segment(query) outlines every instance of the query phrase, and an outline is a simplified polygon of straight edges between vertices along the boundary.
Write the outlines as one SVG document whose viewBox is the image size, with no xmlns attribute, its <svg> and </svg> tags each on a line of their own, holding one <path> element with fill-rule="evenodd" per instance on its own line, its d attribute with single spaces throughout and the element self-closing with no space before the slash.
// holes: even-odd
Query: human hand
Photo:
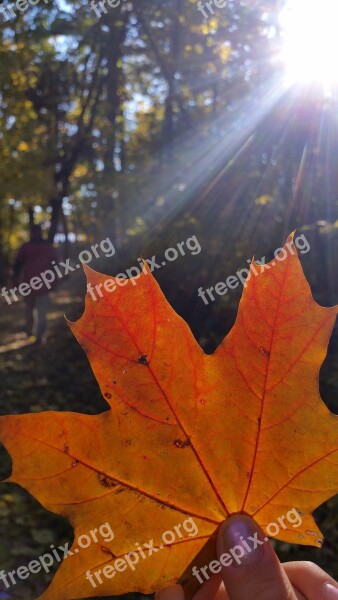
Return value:
<svg viewBox="0 0 338 600">
<path fill-rule="evenodd" d="M 220 527 L 217 540 L 217 551 L 221 572 L 209 578 L 195 596 L 193 600 L 338 600 L 338 584 L 327 574 L 315 564 L 308 562 L 292 562 L 281 564 L 278 559 L 271 545 L 260 528 L 253 519 L 244 515 L 239 515 L 228 518 Z M 250 545 L 255 548 L 246 553 L 240 560 L 239 564 L 234 560 L 230 566 L 222 566 L 220 559 L 230 552 L 228 551 L 238 545 L 244 546 L 243 540 L 251 540 L 256 543 Z M 184 600 L 183 587 L 176 585 L 162 590 L 156 594 L 155 600 Z M 202 579 L 203 569 L 199 569 L 199 575 Z M 210 570 L 204 572 L 210 575 Z"/>
</svg>

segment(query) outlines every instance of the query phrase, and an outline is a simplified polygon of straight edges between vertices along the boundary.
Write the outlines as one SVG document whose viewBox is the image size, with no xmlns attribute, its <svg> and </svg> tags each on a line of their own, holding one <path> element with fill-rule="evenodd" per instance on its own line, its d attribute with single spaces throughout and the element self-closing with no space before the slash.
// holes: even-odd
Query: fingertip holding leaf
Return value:
<svg viewBox="0 0 338 600">
<path fill-rule="evenodd" d="M 139 277 L 129 280 L 107 277 L 85 266 L 89 287 L 83 316 L 75 323 L 67 323 L 86 352 L 109 409 L 105 413 L 93 416 L 74 413 L 44 413 L 0 418 L 0 436 L 13 458 L 12 480 L 29 490 L 47 509 L 67 517 L 75 529 L 75 539 L 109 521 L 115 539 L 104 543 L 105 553 L 98 543 L 68 558 L 59 569 L 43 599 L 55 600 L 119 594 L 136 591 L 150 593 L 181 581 L 188 599 L 200 584 L 192 576 L 192 567 L 209 563 L 215 556 L 215 537 L 219 524 L 230 515 L 242 512 L 255 518 L 266 534 L 287 542 L 320 546 L 323 538 L 313 519 L 313 510 L 338 491 L 338 439 L 337 416 L 331 414 L 319 396 L 318 378 L 338 309 L 321 307 L 314 301 L 290 236 L 282 252 L 268 265 L 252 264 L 233 328 L 212 356 L 204 354 L 187 325 L 171 308 L 149 270 L 143 270 Z M 85 573 L 93 573 L 136 549 L 151 540 L 157 550 L 134 567 L 102 579 L 94 588 Z"/>
<path fill-rule="evenodd" d="M 167 587 L 161 590 L 155 594 L 155 600 L 185 600 L 184 592 L 182 587 L 179 585 L 175 585 L 173 586 Z"/>
</svg>

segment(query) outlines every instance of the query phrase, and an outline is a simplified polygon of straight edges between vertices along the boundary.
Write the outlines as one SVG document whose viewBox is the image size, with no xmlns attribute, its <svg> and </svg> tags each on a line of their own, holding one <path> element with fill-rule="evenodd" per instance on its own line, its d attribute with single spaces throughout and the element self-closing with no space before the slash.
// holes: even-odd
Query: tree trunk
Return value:
<svg viewBox="0 0 338 600">
<path fill-rule="evenodd" d="M 28 211 L 29 223 L 29 228 L 30 228 L 35 224 L 35 220 L 34 207 L 29 207 Z"/>
<path fill-rule="evenodd" d="M 49 232 L 48 239 L 53 244 L 57 231 L 59 222 L 60 222 L 60 217 L 62 209 L 62 198 L 55 198 L 55 197 L 51 199 L 50 204 L 52 211 L 50 228 Z"/>
<path fill-rule="evenodd" d="M 7 266 L 6 262 L 7 263 L 5 255 L 3 249 L 3 243 L 1 231 L 0 232 L 0 284 L 2 285 L 6 284 L 7 277 L 6 276 Z"/>
</svg>

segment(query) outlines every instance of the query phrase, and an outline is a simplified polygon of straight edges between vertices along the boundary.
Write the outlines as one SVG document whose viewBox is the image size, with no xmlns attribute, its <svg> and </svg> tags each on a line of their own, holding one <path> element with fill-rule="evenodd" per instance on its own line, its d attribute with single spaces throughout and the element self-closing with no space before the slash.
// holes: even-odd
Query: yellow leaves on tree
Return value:
<svg viewBox="0 0 338 600">
<path fill-rule="evenodd" d="M 88 281 L 103 292 L 95 301 L 88 293 L 84 316 L 70 327 L 85 351 L 110 410 L 97 416 L 60 412 L 3 417 L 0 421 L 1 439 L 14 459 L 11 480 L 20 483 L 49 510 L 67 516 L 75 530 L 75 538 L 108 521 L 115 533 L 113 541 L 91 545 L 86 551 L 67 557 L 43 598 L 55 600 L 119 594 L 134 591 L 148 593 L 180 580 L 190 597 L 199 583 L 191 577 L 191 567 L 204 565 L 215 556 L 215 533 L 219 524 L 232 513 L 244 512 L 253 516 L 264 529 L 295 506 L 302 516 L 302 524 L 297 528 L 281 529 L 279 539 L 295 543 L 321 545 L 321 535 L 311 515 L 314 509 L 338 491 L 338 450 L 337 419 L 324 405 L 318 392 L 318 377 L 338 309 L 320 307 L 313 299 L 291 239 L 281 255 L 269 266 L 253 264 L 250 278 L 246 284 L 234 327 L 213 355 L 205 355 L 186 324 L 171 308 L 151 274 L 145 271 L 138 280 L 120 281 L 114 292 L 106 291 L 103 284 L 108 277 L 87 269 Z M 95 589 L 85 576 L 86 571 L 102 568 L 151 538 L 154 548 L 162 547 L 162 534 L 191 516 L 198 527 L 198 535 L 177 540 L 135 567 L 116 574 Z"/>
</svg>

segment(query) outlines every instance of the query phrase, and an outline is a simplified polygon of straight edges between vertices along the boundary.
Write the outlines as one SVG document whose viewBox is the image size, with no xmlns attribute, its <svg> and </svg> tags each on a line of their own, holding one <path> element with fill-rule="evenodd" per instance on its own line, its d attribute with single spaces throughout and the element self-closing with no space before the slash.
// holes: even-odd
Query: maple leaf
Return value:
<svg viewBox="0 0 338 600">
<path fill-rule="evenodd" d="M 283 250 L 270 265 L 251 264 L 251 276 L 245 287 L 234 327 L 213 355 L 205 355 L 185 322 L 173 311 L 149 271 L 145 270 L 138 280 L 114 280 L 104 285 L 108 277 L 86 268 L 88 280 L 96 289 L 96 301 L 87 293 L 85 312 L 79 321 L 69 325 L 87 354 L 103 395 L 112 409 L 95 416 L 63 412 L 57 412 L 1 417 L 0 422 L 1 439 L 13 458 L 13 471 L 9 481 L 17 482 L 37 498 L 44 507 L 69 519 L 75 531 L 73 551 L 62 564 L 42 599 L 48 600 L 111 595 L 135 591 L 148 593 L 180 580 L 190 598 L 199 584 L 191 575 L 191 567 L 205 565 L 215 556 L 215 538 L 218 525 L 230 514 L 244 512 L 254 517 L 263 530 L 295 506 L 302 517 L 301 525 L 280 530 L 278 538 L 288 542 L 321 546 L 322 539 L 311 513 L 318 506 L 338 491 L 338 442 L 337 417 L 330 413 L 320 398 L 318 378 L 338 309 L 321 307 L 313 299 L 291 237 Z M 104 581 L 94 589 L 84 574 L 104 568 L 151 539 L 152 556 Z M 85 550 L 75 552 L 78 538 L 108 522 L 114 532 L 114 540 L 92 544 Z M 162 535 L 191 517 L 198 528 L 196 536 L 184 536 L 163 547 Z"/>
</svg>

